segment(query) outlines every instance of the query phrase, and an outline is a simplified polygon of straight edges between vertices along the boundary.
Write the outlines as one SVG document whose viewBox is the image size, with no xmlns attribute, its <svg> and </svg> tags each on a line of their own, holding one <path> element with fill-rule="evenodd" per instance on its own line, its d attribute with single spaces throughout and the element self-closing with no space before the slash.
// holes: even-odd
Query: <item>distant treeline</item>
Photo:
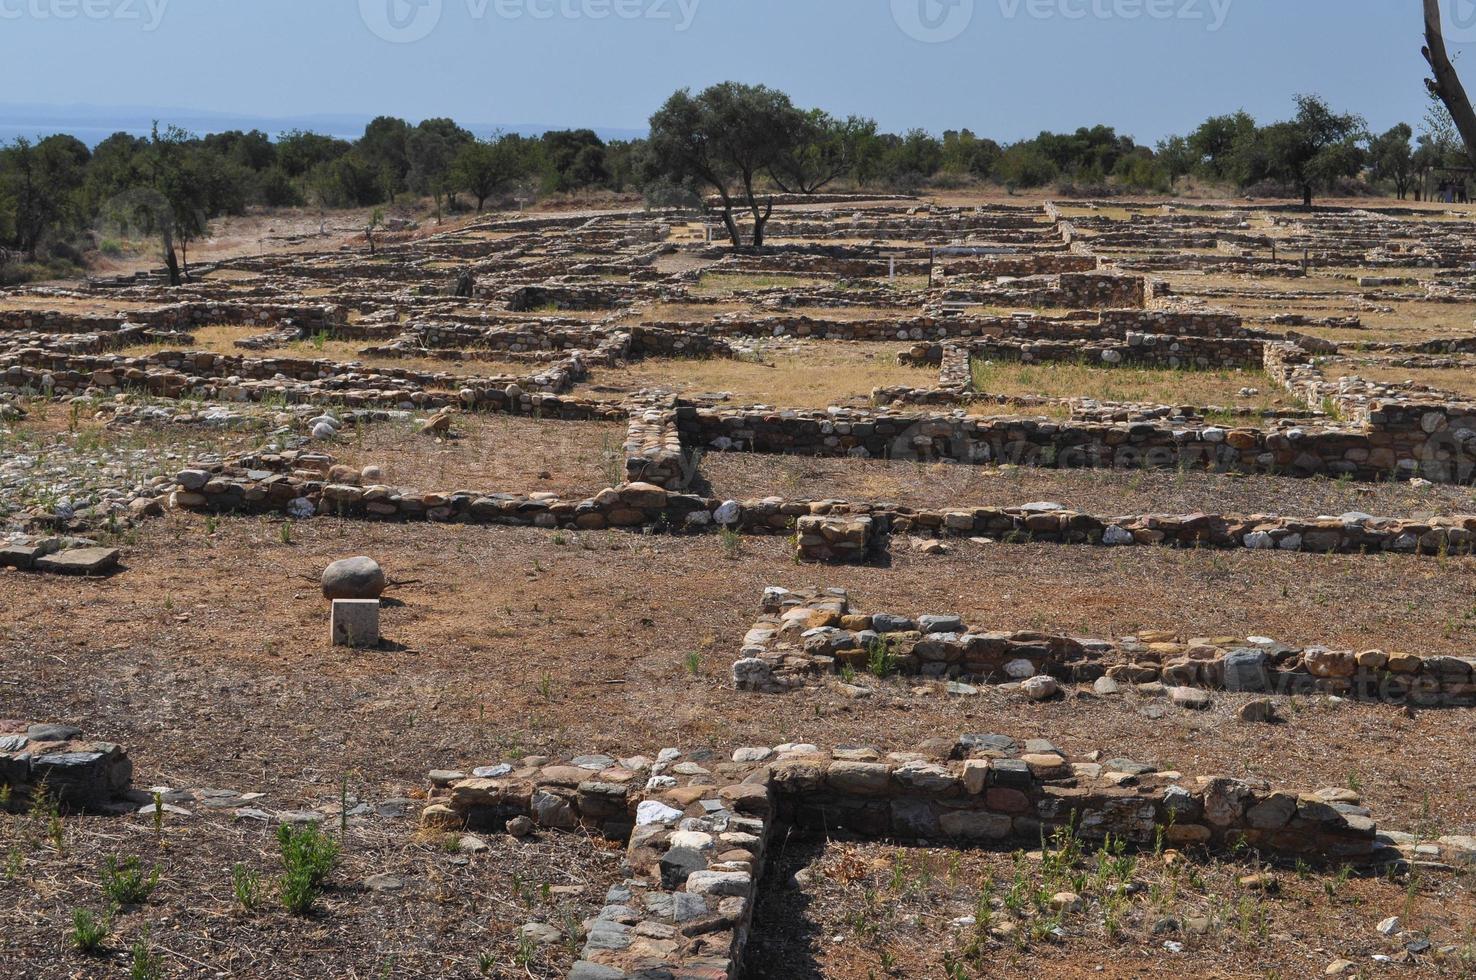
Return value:
<svg viewBox="0 0 1476 980">
<path fill-rule="evenodd" d="M 176 246 L 184 255 L 214 217 L 243 213 L 250 207 L 376 208 L 412 197 L 433 201 L 437 215 L 520 198 L 597 191 L 643 194 L 655 204 L 697 203 L 704 192 L 735 193 L 734 207 L 750 207 L 767 189 L 810 194 L 840 186 L 908 191 L 990 182 L 1014 191 L 1055 185 L 1066 193 L 1171 193 L 1185 176 L 1263 194 L 1292 194 L 1310 203 L 1314 194 L 1335 189 L 1408 193 L 1426 173 L 1465 163 L 1460 142 L 1443 108 L 1433 105 L 1418 135 L 1406 124 L 1374 136 L 1358 116 L 1336 113 L 1319 97 L 1299 96 L 1292 119 L 1263 126 L 1243 112 L 1208 119 L 1194 131 L 1147 147 L 1105 125 L 1002 144 L 969 131 L 882 133 L 873 120 L 798 108 L 784 95 L 769 88 L 724 83 L 696 96 L 680 91 L 653 117 L 650 139 L 605 142 L 591 130 L 554 131 L 535 137 L 504 135 L 481 141 L 449 119 L 430 119 L 414 125 L 398 118 L 378 117 L 353 141 L 299 131 L 278 134 L 234 131 L 200 137 L 166 126 L 145 139 L 118 132 L 91 149 L 70 135 L 56 135 L 34 142 L 22 139 L 0 148 L 0 281 L 63 271 L 82 263 L 86 249 L 116 250 L 120 238 L 158 237 L 171 264 Z"/>
</svg>

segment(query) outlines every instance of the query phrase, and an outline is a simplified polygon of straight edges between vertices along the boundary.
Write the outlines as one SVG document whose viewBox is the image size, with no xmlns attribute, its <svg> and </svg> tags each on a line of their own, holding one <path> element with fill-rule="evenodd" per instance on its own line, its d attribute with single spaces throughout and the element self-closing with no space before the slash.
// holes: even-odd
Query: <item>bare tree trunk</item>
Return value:
<svg viewBox="0 0 1476 980">
<path fill-rule="evenodd" d="M 772 215 L 774 205 L 772 198 L 768 198 L 766 209 L 761 214 L 756 205 L 753 210 L 755 227 L 753 244 L 755 248 L 762 247 L 764 243 L 766 228 L 768 222 Z"/>
<path fill-rule="evenodd" d="M 754 224 L 753 247 L 758 248 L 764 244 L 765 227 L 772 214 L 774 205 L 772 197 L 768 198 L 766 210 L 761 211 L 757 199 L 753 185 L 753 175 L 745 174 L 743 180 L 747 205 L 752 215 Z"/>
<path fill-rule="evenodd" d="M 174 245 L 172 229 L 167 223 L 163 230 L 163 242 L 164 256 L 168 277 L 169 286 L 182 286 L 182 279 L 179 264 Z"/>
<path fill-rule="evenodd" d="M 1434 74 L 1426 83 L 1432 93 L 1436 94 L 1447 107 L 1466 147 L 1467 156 L 1476 164 L 1476 115 L 1465 89 L 1448 55 L 1443 36 L 1442 18 L 1439 0 L 1423 0 L 1426 44 L 1422 51 Z"/>
<path fill-rule="evenodd" d="M 741 233 L 733 216 L 734 205 L 728 192 L 720 183 L 716 183 L 723 206 L 723 212 L 722 216 L 725 228 L 734 248 L 737 249 L 742 247 Z"/>
</svg>

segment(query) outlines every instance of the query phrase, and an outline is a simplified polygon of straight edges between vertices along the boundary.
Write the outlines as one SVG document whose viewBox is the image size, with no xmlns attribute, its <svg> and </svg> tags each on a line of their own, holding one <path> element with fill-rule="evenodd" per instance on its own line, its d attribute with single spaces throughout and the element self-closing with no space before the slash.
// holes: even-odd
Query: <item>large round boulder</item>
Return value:
<svg viewBox="0 0 1476 980">
<path fill-rule="evenodd" d="M 379 599 L 386 585 L 385 575 L 379 564 L 369 557 L 356 557 L 333 562 L 322 574 L 322 589 L 326 599 Z"/>
</svg>

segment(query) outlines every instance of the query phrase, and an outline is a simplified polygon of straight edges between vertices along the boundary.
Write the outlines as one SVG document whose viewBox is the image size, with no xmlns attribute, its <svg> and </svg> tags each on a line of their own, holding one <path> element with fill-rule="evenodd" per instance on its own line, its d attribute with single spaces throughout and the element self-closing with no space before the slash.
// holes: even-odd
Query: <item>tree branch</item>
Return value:
<svg viewBox="0 0 1476 980">
<path fill-rule="evenodd" d="M 1476 166 L 1476 115 L 1463 85 L 1448 55 L 1443 36 L 1442 18 L 1439 0 L 1423 0 L 1426 44 L 1422 51 L 1434 74 L 1434 78 L 1426 81 L 1430 91 L 1440 98 L 1450 113 L 1462 138 L 1469 158 Z"/>
</svg>

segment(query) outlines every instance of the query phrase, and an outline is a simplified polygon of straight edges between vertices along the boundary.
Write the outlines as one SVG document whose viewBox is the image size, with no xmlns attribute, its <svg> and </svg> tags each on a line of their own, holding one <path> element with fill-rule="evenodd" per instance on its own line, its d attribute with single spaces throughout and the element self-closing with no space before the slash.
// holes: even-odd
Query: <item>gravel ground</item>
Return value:
<svg viewBox="0 0 1476 980">
<path fill-rule="evenodd" d="M 1476 497 L 1470 487 L 1400 483 L 1366 484 L 1332 480 L 1169 471 L 1052 470 L 913 463 L 891 461 L 790 457 L 739 453 L 713 454 L 704 457 L 700 470 L 714 495 L 739 499 L 778 496 L 793 498 L 891 501 L 918 508 L 939 509 L 1017 505 L 1040 501 L 1056 502 L 1076 511 L 1113 516 L 1146 513 L 1275 513 L 1288 516 L 1340 515 L 1354 510 L 1382 517 L 1413 517 L 1476 512 Z"/>
</svg>

